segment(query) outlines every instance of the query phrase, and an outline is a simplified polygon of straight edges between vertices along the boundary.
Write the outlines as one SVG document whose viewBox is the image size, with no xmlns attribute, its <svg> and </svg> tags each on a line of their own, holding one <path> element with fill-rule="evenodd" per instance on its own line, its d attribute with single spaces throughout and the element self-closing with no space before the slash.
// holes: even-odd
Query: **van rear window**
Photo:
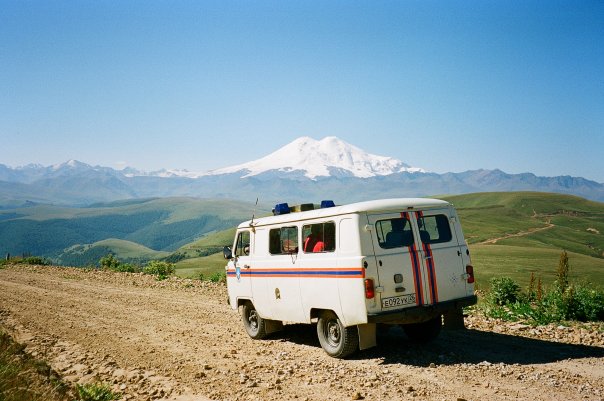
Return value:
<svg viewBox="0 0 604 401">
<path fill-rule="evenodd" d="M 449 221 L 446 215 L 435 215 L 431 216 L 426 216 L 422 217 L 418 220 L 418 224 L 420 231 L 420 238 L 423 243 L 428 244 L 443 243 L 451 241 L 452 237 L 452 233 L 450 228 Z"/>
<path fill-rule="evenodd" d="M 290 254 L 298 252 L 298 228 L 294 226 L 295 227 L 283 227 L 275 229 L 271 229 L 269 232 L 269 252 L 274 255 L 279 254 Z"/>
<path fill-rule="evenodd" d="M 394 219 L 382 220 L 377 221 L 375 225 L 379 244 L 381 248 L 386 249 L 401 247 L 411 246 L 414 241 L 411 225 L 407 219 L 401 218 L 392 218 Z"/>
</svg>

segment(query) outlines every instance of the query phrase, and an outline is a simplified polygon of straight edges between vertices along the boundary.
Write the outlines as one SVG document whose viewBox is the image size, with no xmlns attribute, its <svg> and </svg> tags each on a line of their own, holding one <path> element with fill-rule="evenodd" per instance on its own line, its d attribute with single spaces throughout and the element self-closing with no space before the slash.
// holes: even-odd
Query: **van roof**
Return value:
<svg viewBox="0 0 604 401">
<path fill-rule="evenodd" d="M 406 210 L 446 207 L 451 203 L 442 200 L 425 198 L 394 198 L 392 199 L 385 199 L 365 201 L 327 208 L 310 210 L 301 212 L 294 212 L 286 214 L 274 216 L 262 217 L 254 219 L 254 226 L 277 224 L 287 222 L 291 222 L 319 218 L 324 218 L 332 216 L 354 213 L 369 212 L 398 212 Z M 239 228 L 249 227 L 251 219 L 240 224 Z"/>
</svg>

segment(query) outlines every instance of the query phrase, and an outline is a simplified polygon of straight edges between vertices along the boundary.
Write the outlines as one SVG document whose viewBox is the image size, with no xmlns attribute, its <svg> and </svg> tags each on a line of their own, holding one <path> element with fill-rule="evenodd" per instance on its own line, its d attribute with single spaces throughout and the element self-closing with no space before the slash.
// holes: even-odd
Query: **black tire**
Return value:
<svg viewBox="0 0 604 401">
<path fill-rule="evenodd" d="M 426 343 L 431 341 L 438 337 L 442 327 L 442 319 L 440 315 L 425 322 L 409 324 L 401 325 L 405 333 L 412 341 L 420 343 Z"/>
<path fill-rule="evenodd" d="M 358 348 L 358 334 L 356 326 L 344 327 L 340 320 L 333 312 L 329 311 L 322 314 L 319 318 L 317 326 L 317 334 L 322 347 L 327 354 L 336 358 L 343 358 L 355 352 Z"/>
<path fill-rule="evenodd" d="M 242 305 L 242 318 L 245 329 L 248 335 L 253 339 L 262 339 L 267 336 L 266 329 L 265 320 L 261 318 L 252 303 L 248 302 Z"/>
</svg>

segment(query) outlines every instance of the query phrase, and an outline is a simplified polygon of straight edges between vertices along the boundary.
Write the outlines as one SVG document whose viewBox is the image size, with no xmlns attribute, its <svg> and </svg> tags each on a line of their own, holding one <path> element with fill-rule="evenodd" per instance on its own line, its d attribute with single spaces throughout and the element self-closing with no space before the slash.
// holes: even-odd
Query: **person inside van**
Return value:
<svg viewBox="0 0 604 401">
<path fill-rule="evenodd" d="M 386 234 L 386 241 L 384 245 L 386 249 L 405 246 L 410 246 L 413 242 L 413 236 L 411 231 L 410 226 L 407 226 L 408 220 L 400 218 L 390 219 L 392 231 L 391 231 Z"/>
<path fill-rule="evenodd" d="M 332 223 L 323 223 L 323 235 L 315 244 L 313 248 L 313 252 L 320 252 L 333 251 L 335 248 L 335 225 Z"/>
<path fill-rule="evenodd" d="M 314 224 L 310 226 L 311 230 L 310 234 L 305 238 L 303 250 L 308 253 L 311 252 L 315 252 L 314 250 L 317 243 L 320 241 L 322 242 L 323 234 L 323 229 L 322 231 L 323 224 Z"/>
</svg>

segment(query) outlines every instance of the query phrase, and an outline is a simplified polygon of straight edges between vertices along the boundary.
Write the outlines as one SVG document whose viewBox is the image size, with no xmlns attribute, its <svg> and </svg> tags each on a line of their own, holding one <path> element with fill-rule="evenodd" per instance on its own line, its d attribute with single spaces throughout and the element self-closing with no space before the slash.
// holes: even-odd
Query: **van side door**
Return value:
<svg viewBox="0 0 604 401">
<path fill-rule="evenodd" d="M 299 227 L 293 224 L 269 228 L 268 233 L 267 256 L 263 258 L 263 265 L 259 273 L 266 284 L 265 294 L 267 307 L 262 309 L 263 317 L 274 320 L 299 322 L 304 321 L 300 291 L 300 261 L 298 260 L 300 243 L 299 242 Z"/>
</svg>

